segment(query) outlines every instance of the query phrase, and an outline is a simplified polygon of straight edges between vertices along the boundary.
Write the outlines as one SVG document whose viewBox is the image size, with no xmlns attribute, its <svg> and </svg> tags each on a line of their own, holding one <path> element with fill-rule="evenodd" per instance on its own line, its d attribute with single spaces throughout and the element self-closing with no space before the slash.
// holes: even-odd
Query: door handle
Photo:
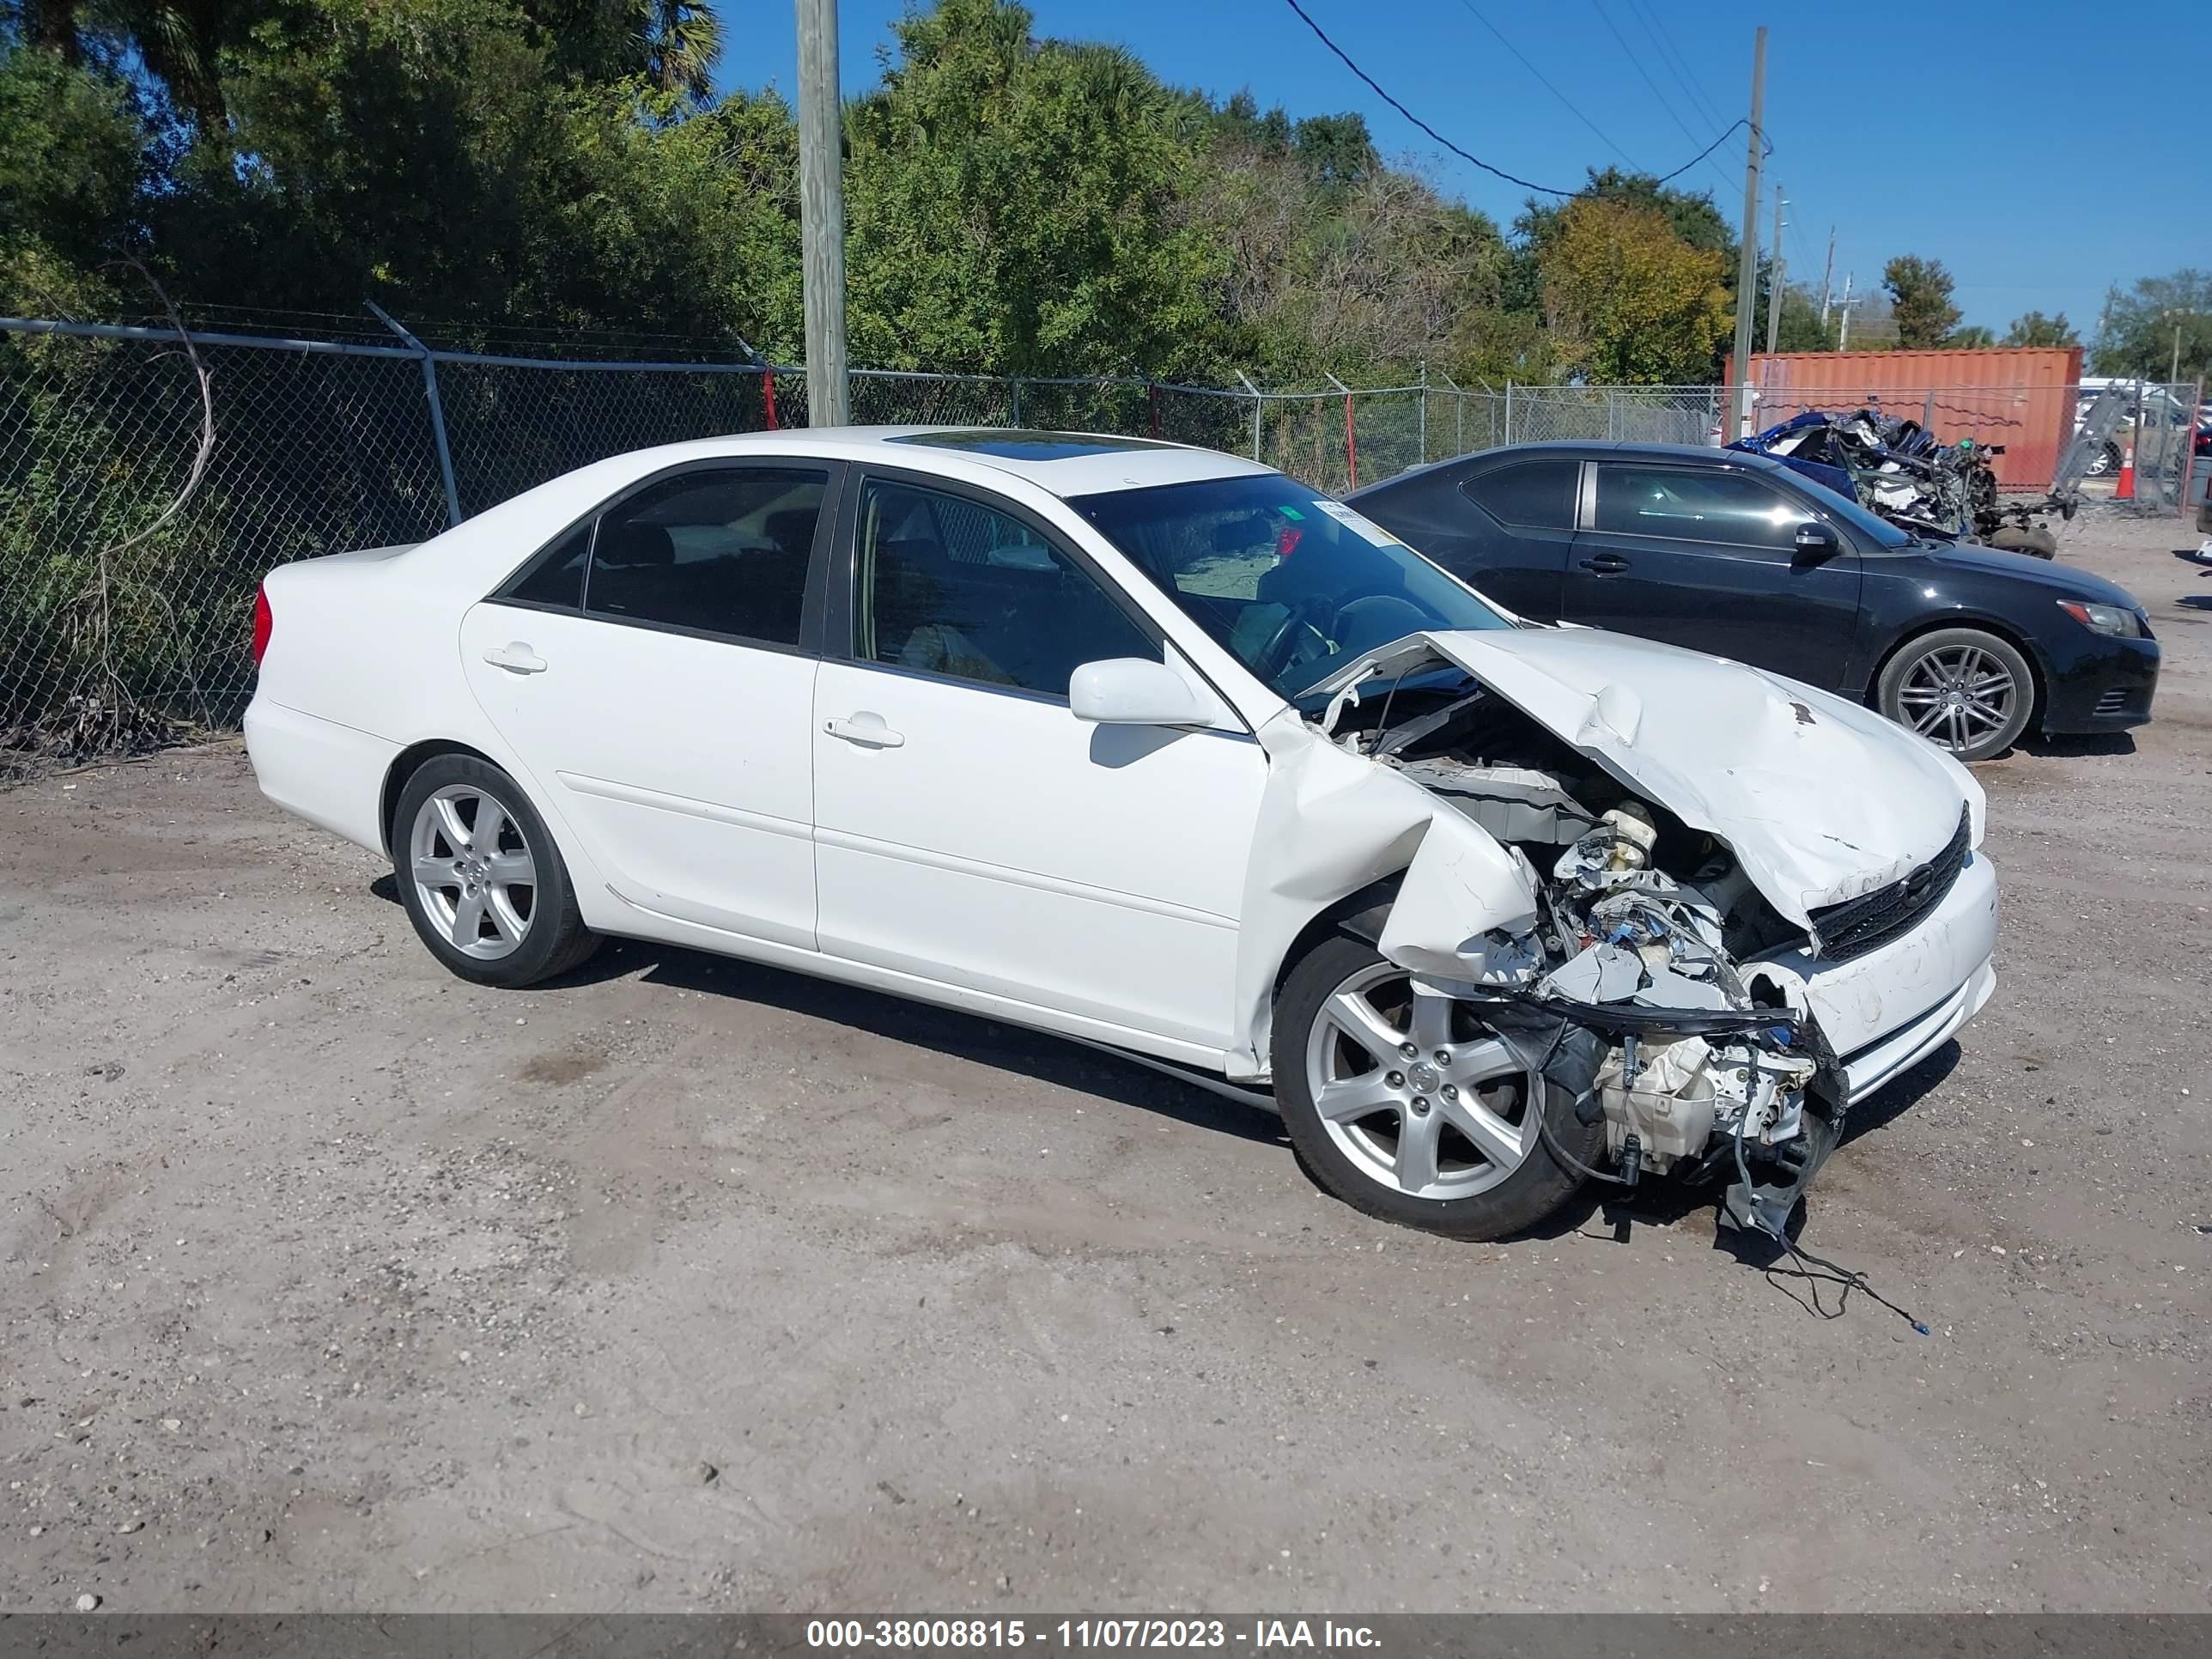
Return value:
<svg viewBox="0 0 2212 1659">
<path fill-rule="evenodd" d="M 823 730 L 830 735 L 864 747 L 887 749 L 902 746 L 905 739 L 902 734 L 889 728 L 880 715 L 871 711 L 860 711 L 846 719 L 831 719 L 824 722 Z"/>
<path fill-rule="evenodd" d="M 1618 574 L 1631 568 L 1631 561 L 1616 554 L 1601 553 L 1579 562 L 1582 568 L 1601 574 Z"/>
<path fill-rule="evenodd" d="M 514 641 L 504 647 L 488 650 L 483 655 L 486 663 L 518 674 L 532 674 L 545 672 L 549 664 L 534 653 L 527 642 Z"/>
</svg>

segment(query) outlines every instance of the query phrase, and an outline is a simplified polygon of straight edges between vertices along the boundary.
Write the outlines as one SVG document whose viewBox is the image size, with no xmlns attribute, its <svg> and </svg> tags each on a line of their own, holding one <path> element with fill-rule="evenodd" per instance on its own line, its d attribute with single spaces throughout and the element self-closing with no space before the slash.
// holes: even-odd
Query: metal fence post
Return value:
<svg viewBox="0 0 2212 1659">
<path fill-rule="evenodd" d="M 1465 453 L 1464 431 L 1464 408 L 1465 394 L 1449 374 L 1440 370 L 1439 375 L 1454 399 L 1455 416 L 1455 455 Z"/>
<path fill-rule="evenodd" d="M 1510 377 L 1505 381 L 1504 411 L 1504 424 L 1502 446 L 1510 446 L 1512 441 L 1513 384 Z"/>
<path fill-rule="evenodd" d="M 1237 370 L 1236 374 L 1254 399 L 1252 429 L 1252 458 L 1256 462 L 1261 461 L 1262 443 L 1261 425 L 1262 395 L 1257 387 L 1243 371 Z"/>
<path fill-rule="evenodd" d="M 1419 401 L 1417 423 L 1419 461 L 1425 465 L 1427 460 L 1427 431 L 1428 373 L 1426 362 L 1424 359 L 1419 365 Z"/>
<path fill-rule="evenodd" d="M 1011 424 L 1018 428 L 1022 423 L 1021 379 L 1018 376 L 1010 376 L 1011 395 Z"/>
<path fill-rule="evenodd" d="M 1349 480 L 1348 489 L 1356 489 L 1358 486 L 1358 466 L 1353 399 L 1352 390 L 1332 373 L 1326 376 L 1334 386 L 1344 394 L 1344 411 L 1345 439 Z"/>
<path fill-rule="evenodd" d="M 2187 517 L 2190 510 L 2190 499 L 2195 472 L 2196 437 L 2199 416 L 2203 402 L 2204 380 L 2201 374 L 2194 383 L 2180 446 L 2180 482 L 2175 505 L 2177 516 Z"/>
<path fill-rule="evenodd" d="M 1608 441 L 1615 441 L 1620 437 L 1619 422 L 1618 392 L 1617 388 L 1608 387 L 1607 392 L 1607 435 Z"/>
<path fill-rule="evenodd" d="M 448 527 L 458 526 L 463 520 L 437 380 L 434 356 L 431 350 L 372 301 L 364 301 L 367 308 L 407 345 L 418 354 L 422 366 L 433 436 L 440 465 L 447 508 Z"/>
</svg>

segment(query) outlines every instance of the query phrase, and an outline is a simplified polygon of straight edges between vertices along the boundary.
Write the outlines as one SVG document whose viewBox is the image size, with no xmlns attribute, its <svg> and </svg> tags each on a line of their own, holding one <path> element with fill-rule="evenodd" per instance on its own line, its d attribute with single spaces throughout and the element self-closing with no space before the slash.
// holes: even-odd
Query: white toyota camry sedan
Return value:
<svg viewBox="0 0 2212 1659">
<path fill-rule="evenodd" d="M 245 722 L 260 787 L 275 803 L 390 859 L 424 945 L 458 975 L 518 988 L 573 969 L 608 934 L 744 957 L 1064 1034 L 1272 1099 L 1311 1173 L 1345 1201 L 1389 1220 L 1474 1238 L 1528 1228 L 1591 1178 L 1711 1180 L 1735 1224 L 1777 1230 L 1864 1097 L 1948 1039 L 1990 996 L 1996 901 L 1978 786 L 1936 747 L 1848 702 L 1731 662 L 1594 629 L 1537 627 L 1502 611 L 1346 506 L 1258 465 L 1207 450 L 1130 439 L 1029 431 L 866 428 L 747 434 L 619 455 L 537 487 L 421 545 L 338 554 L 275 569 L 256 605 L 257 693 Z"/>
</svg>

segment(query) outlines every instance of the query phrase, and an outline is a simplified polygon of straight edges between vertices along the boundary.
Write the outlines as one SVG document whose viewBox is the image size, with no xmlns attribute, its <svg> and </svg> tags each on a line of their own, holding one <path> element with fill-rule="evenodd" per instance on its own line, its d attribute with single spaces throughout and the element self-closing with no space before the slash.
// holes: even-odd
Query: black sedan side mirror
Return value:
<svg viewBox="0 0 2212 1659">
<path fill-rule="evenodd" d="M 1800 525 L 1794 537 L 1795 562 L 1809 563 L 1821 562 L 1837 554 L 1841 549 L 1836 532 L 1826 524 L 1814 520 Z"/>
</svg>

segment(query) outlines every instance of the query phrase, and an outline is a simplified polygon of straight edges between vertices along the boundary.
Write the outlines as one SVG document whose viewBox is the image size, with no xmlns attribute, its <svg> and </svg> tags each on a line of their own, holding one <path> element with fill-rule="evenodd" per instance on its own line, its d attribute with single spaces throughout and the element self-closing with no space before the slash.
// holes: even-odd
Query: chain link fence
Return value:
<svg viewBox="0 0 2212 1659">
<path fill-rule="evenodd" d="M 1706 445 L 1718 443 L 1724 391 L 1711 386 L 1509 386 L 1500 397 L 1501 441 L 1513 443 L 1565 441 L 1623 441 Z"/>
<path fill-rule="evenodd" d="M 599 458 L 659 443 L 807 423 L 804 371 L 757 362 L 581 362 L 425 348 L 394 329 L 397 343 L 0 319 L 0 779 L 100 756 L 140 751 L 187 732 L 234 730 L 252 691 L 249 615 L 260 576 L 277 563 L 336 550 L 419 541 L 518 492 Z M 1129 380 L 1054 380 L 863 370 L 851 379 L 854 421 L 1103 431 L 1192 443 L 1248 455 L 1334 494 L 1429 461 L 1513 442 L 1575 439 L 1714 443 L 1725 393 L 1709 386 L 1463 388 L 1438 376 L 1397 386 L 1276 391 Z M 2146 416 L 2134 441 L 2137 489 L 2144 499 L 2178 502 L 2189 447 Z"/>
</svg>

